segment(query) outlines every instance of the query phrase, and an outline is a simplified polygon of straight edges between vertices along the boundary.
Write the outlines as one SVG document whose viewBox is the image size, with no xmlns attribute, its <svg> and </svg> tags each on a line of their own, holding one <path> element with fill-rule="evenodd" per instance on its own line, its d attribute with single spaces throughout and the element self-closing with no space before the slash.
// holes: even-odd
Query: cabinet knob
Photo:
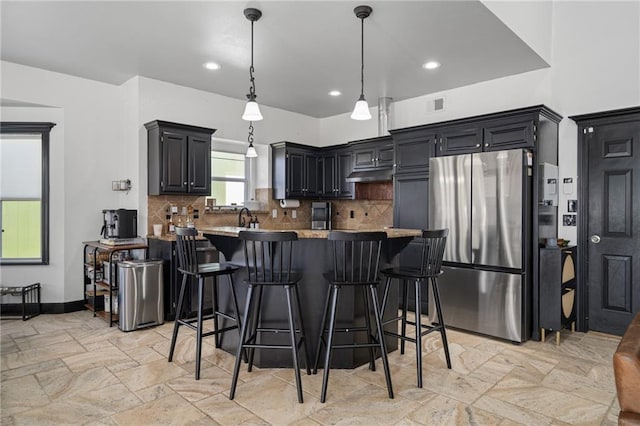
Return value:
<svg viewBox="0 0 640 426">
<path fill-rule="evenodd" d="M 182 183 L 186 186 L 187 184 L 186 180 L 185 182 Z"/>
<path fill-rule="evenodd" d="M 480 144 L 476 144 L 475 147 L 478 148 L 482 145 Z"/>
<path fill-rule="evenodd" d="M 489 147 L 490 146 L 489 143 L 485 143 L 485 147 Z"/>
</svg>

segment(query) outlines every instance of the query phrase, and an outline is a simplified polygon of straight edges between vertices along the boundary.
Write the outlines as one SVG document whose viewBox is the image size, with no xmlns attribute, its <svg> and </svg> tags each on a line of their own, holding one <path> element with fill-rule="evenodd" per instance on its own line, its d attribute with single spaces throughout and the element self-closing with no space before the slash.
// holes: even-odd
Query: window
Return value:
<svg viewBox="0 0 640 426">
<path fill-rule="evenodd" d="M 0 264 L 48 264 L 49 260 L 49 133 L 55 123 L 27 123 L 5 122 L 0 124 L 0 225 L 2 229 L 0 236 Z"/>
<path fill-rule="evenodd" d="M 211 151 L 211 171 L 212 169 L 211 195 L 216 201 L 217 205 L 243 204 L 245 199 L 246 183 L 247 185 L 245 157 L 243 154 L 218 151 Z"/>
</svg>

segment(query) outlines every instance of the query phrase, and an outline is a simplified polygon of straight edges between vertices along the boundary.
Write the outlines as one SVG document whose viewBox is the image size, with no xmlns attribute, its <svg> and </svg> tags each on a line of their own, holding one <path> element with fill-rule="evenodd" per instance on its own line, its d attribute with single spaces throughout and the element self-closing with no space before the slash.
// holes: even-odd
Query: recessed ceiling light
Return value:
<svg viewBox="0 0 640 426">
<path fill-rule="evenodd" d="M 430 70 L 432 70 L 440 67 L 440 63 L 436 61 L 429 61 L 424 64 L 423 63 L 423 68 Z"/>
<path fill-rule="evenodd" d="M 218 70 L 222 67 L 220 65 L 214 62 L 208 62 L 204 64 L 204 67 L 209 70 Z"/>
<path fill-rule="evenodd" d="M 440 63 L 436 61 L 429 61 L 423 64 L 423 68 L 430 70 L 432 70 L 440 67 Z"/>
<path fill-rule="evenodd" d="M 337 90 L 331 90 L 328 94 L 331 96 L 336 97 L 341 95 L 341 92 Z"/>
</svg>

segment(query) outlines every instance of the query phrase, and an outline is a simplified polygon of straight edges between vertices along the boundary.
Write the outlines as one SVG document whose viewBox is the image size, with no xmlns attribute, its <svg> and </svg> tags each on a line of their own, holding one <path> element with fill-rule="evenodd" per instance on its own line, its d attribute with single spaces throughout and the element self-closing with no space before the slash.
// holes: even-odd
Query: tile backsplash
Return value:
<svg viewBox="0 0 640 426">
<path fill-rule="evenodd" d="M 172 205 L 177 206 L 180 213 L 184 207 L 198 210 L 199 217 L 193 220 L 196 228 L 200 226 L 238 226 L 238 211 L 223 211 L 205 212 L 205 196 L 169 195 L 148 196 L 148 235 L 153 235 L 152 224 L 163 224 L 163 234 L 167 233 L 168 223 L 166 217 Z M 390 199 L 381 200 L 332 200 L 333 215 L 332 222 L 333 229 L 367 229 L 393 226 L 393 205 Z M 263 206 L 259 212 L 252 212 L 253 216 L 258 218 L 261 228 L 282 230 L 291 229 L 311 229 L 311 200 L 300 200 L 300 208 L 292 209 L 282 209 L 277 200 L 272 200 L 272 188 L 256 189 L 256 200 Z M 272 213 L 275 209 L 277 217 L 273 218 Z M 293 218 L 293 209 L 296 213 L 296 218 Z"/>
</svg>

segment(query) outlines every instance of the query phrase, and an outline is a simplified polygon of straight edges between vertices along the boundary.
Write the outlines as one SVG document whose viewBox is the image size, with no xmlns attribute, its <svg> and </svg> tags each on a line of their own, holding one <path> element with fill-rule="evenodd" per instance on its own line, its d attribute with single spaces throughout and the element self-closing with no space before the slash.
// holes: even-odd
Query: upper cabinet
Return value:
<svg viewBox="0 0 640 426">
<path fill-rule="evenodd" d="M 316 198 L 321 195 L 323 178 L 321 169 L 322 159 L 318 149 L 289 142 L 272 143 L 272 176 L 273 198 L 277 199 L 296 198 Z"/>
<path fill-rule="evenodd" d="M 394 161 L 394 151 L 393 140 L 389 135 L 377 138 L 370 139 L 349 143 L 353 153 L 353 170 L 360 170 L 376 168 L 389 168 L 393 167 Z"/>
<path fill-rule="evenodd" d="M 436 134 L 432 131 L 404 131 L 402 129 L 392 131 L 395 148 L 395 174 L 414 173 L 427 173 L 430 159 L 435 154 L 436 139 Z"/>
<path fill-rule="evenodd" d="M 209 195 L 211 190 L 211 136 L 217 129 L 212 129 L 156 120 L 145 124 L 148 134 L 148 195 L 175 194 Z"/>
</svg>

